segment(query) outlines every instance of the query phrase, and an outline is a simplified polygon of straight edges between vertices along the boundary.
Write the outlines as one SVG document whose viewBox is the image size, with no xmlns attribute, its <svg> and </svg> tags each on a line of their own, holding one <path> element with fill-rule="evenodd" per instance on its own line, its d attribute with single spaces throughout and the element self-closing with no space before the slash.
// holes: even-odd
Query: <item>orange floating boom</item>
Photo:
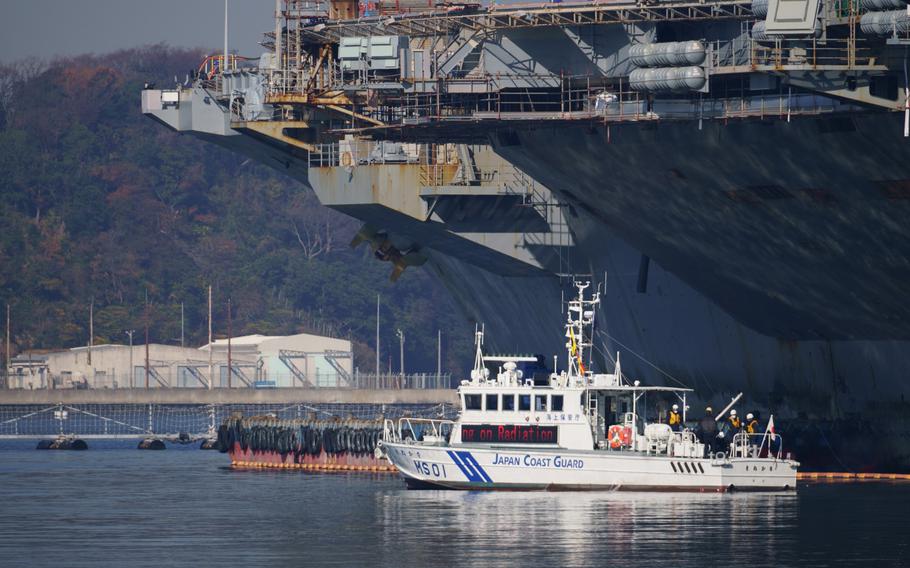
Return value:
<svg viewBox="0 0 910 568">
<path fill-rule="evenodd" d="M 910 474 L 894 473 L 862 473 L 840 472 L 797 472 L 797 479 L 802 480 L 822 481 L 837 480 L 854 481 L 877 480 L 887 480 L 910 481 Z"/>
</svg>

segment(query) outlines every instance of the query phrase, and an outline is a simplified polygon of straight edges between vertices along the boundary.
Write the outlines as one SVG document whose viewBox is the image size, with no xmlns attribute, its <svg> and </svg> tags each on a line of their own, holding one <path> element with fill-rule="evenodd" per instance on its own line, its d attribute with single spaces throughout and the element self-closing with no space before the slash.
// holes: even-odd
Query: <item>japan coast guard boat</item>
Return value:
<svg viewBox="0 0 910 568">
<path fill-rule="evenodd" d="M 762 434 L 733 433 L 725 438 L 709 440 L 713 452 L 688 427 L 674 432 L 668 424 L 646 421 L 648 397 L 681 400 L 685 425 L 686 395 L 692 389 L 642 385 L 637 381 L 629 383 L 622 374 L 618 354 L 614 374 L 595 374 L 585 368 L 584 355 L 590 340 L 599 293 L 586 301 L 584 291 L 588 283 L 577 283 L 578 297 L 569 302 L 567 327 L 567 371 L 550 374 L 548 384 L 540 385 L 522 375 L 518 363 L 537 359 L 518 357 L 483 357 L 483 331 L 478 331 L 476 360 L 470 381 L 464 380 L 458 390 L 462 408 L 456 421 L 407 418 L 385 421 L 380 453 L 398 468 L 410 488 L 440 488 L 474 490 L 667 490 L 674 491 L 786 490 L 795 488 L 798 463 L 783 454 L 781 437 L 770 428 Z M 502 365 L 492 380 L 486 365 L 492 363 Z M 715 418 L 720 420 L 732 403 Z"/>
</svg>

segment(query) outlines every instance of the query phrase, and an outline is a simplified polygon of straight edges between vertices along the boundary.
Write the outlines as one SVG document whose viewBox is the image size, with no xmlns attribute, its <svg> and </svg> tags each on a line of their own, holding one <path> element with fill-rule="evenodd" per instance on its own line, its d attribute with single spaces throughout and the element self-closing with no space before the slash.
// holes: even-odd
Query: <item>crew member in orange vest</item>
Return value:
<svg viewBox="0 0 910 568">
<path fill-rule="evenodd" d="M 738 433 L 742 428 L 742 423 L 741 419 L 737 415 L 736 409 L 732 409 L 728 419 L 728 423 L 732 431 L 732 435 Z"/>
<path fill-rule="evenodd" d="M 673 431 L 677 431 L 677 432 L 682 430 L 682 418 L 679 412 L 679 408 L 677 404 L 673 404 L 671 409 L 668 415 L 668 423 Z"/>
</svg>

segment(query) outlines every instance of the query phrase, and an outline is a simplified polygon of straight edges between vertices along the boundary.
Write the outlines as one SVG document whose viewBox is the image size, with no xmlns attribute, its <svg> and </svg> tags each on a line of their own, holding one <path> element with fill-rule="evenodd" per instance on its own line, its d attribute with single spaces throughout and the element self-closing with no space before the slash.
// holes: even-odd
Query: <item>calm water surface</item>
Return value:
<svg viewBox="0 0 910 568">
<path fill-rule="evenodd" d="M 225 455 L 183 447 L 148 453 L 120 444 L 92 442 L 89 452 L 36 452 L 32 443 L 0 443 L 0 567 L 244 566 L 497 566 L 552 567 L 575 566 L 709 566 L 749 568 L 767 566 L 910 566 L 910 484 L 801 484 L 796 494 L 478 493 L 405 490 L 397 478 L 230 470 Z"/>
</svg>

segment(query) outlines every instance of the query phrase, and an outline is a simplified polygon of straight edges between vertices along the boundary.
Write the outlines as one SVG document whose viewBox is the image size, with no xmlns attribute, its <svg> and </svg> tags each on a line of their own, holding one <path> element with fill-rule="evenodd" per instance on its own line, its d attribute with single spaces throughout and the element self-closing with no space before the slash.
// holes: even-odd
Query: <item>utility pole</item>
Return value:
<svg viewBox="0 0 910 568">
<path fill-rule="evenodd" d="M 180 341 L 181 347 L 185 347 L 185 344 L 184 340 L 185 338 L 184 334 L 185 328 L 184 322 L 185 324 L 184 313 L 184 302 L 181 302 L 181 339 Z"/>
<path fill-rule="evenodd" d="M 209 354 L 209 382 L 208 387 L 210 390 L 213 388 L 214 376 L 213 358 L 212 325 L 212 288 L 210 284 L 208 288 L 208 332 Z"/>
<path fill-rule="evenodd" d="M 130 388 L 134 388 L 134 378 L 133 355 L 133 335 L 135 332 L 135 330 L 127 330 L 123 332 L 129 336 L 129 384 Z"/>
<path fill-rule="evenodd" d="M 11 333 L 11 313 L 10 304 L 8 303 L 6 312 L 6 331 L 5 344 L 6 364 L 5 369 L 7 389 L 11 388 L 10 383 L 11 361 L 11 355 L 10 351 L 11 339 L 10 335 Z"/>
<path fill-rule="evenodd" d="M 401 329 L 397 329 L 396 333 L 399 338 L 400 346 L 400 374 L 403 380 L 405 374 L 404 353 L 404 348 L 405 336 Z"/>
<path fill-rule="evenodd" d="M 150 374 L 149 353 L 149 312 L 148 295 L 146 289 L 145 312 L 145 387 L 148 390 L 150 386 L 149 376 Z"/>
<path fill-rule="evenodd" d="M 380 304 L 380 296 L 381 295 L 377 294 L 376 315 L 376 339 L 375 343 L 376 355 L 376 369 L 377 381 L 380 374 Z"/>
<path fill-rule="evenodd" d="M 92 298 L 92 302 L 88 306 L 88 366 L 92 367 L 92 343 L 94 343 L 95 333 L 95 298 Z M 92 369 L 92 383 L 95 383 L 94 369 Z"/>
<path fill-rule="evenodd" d="M 228 370 L 227 371 L 227 387 L 231 389 L 232 383 L 232 332 L 232 318 L 231 299 L 228 297 L 228 340 L 227 363 Z"/>
<path fill-rule="evenodd" d="M 228 0 L 225 0 L 224 5 L 224 63 L 222 73 L 227 70 L 228 66 L 228 58 L 229 54 L 228 45 L 228 34 L 229 28 L 228 23 L 229 19 L 228 4 L 229 4 Z"/>
</svg>

